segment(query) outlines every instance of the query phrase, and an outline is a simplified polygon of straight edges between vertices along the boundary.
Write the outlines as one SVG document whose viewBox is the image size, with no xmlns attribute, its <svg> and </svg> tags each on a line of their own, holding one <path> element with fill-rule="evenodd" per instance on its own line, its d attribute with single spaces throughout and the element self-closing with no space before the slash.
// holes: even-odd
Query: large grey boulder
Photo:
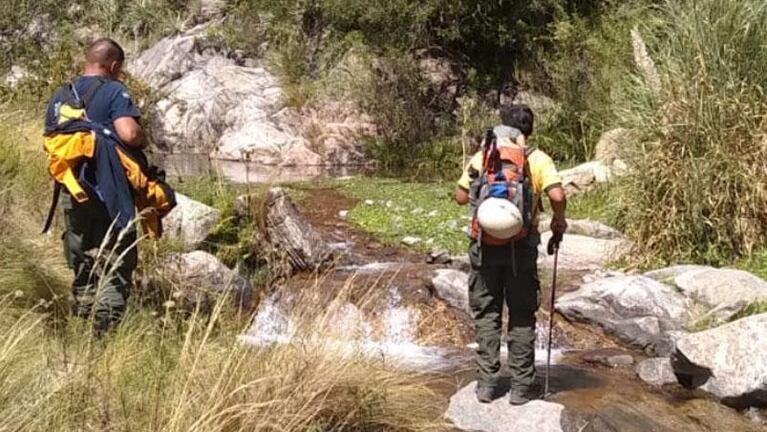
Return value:
<svg viewBox="0 0 767 432">
<path fill-rule="evenodd" d="M 192 249 L 199 247 L 206 239 L 213 228 L 217 225 L 221 218 L 221 211 L 194 200 L 184 195 L 176 193 L 177 206 L 163 219 L 164 236 L 170 239 L 180 241 Z"/>
<path fill-rule="evenodd" d="M 609 262 L 619 259 L 630 251 L 631 243 L 623 238 L 596 238 L 573 234 L 565 234 L 559 250 L 559 268 L 573 270 L 596 270 L 603 269 Z M 551 232 L 543 232 L 541 236 L 541 243 L 539 249 L 539 265 L 549 267 L 553 266 L 554 257 L 546 254 L 546 246 L 551 236 Z"/>
<path fill-rule="evenodd" d="M 174 293 L 173 298 L 190 308 L 200 307 L 204 310 L 210 310 L 217 297 L 224 295 L 229 295 L 236 306 L 247 308 L 252 302 L 252 292 L 250 283 L 235 271 L 228 268 L 214 256 L 204 251 L 194 251 L 189 253 L 172 255 L 159 270 L 161 277 L 172 289 Z"/>
<path fill-rule="evenodd" d="M 578 290 L 566 293 L 557 300 L 556 309 L 569 319 L 598 325 L 624 342 L 654 353 L 662 345 L 666 351 L 668 345 L 665 341 L 668 337 L 665 332 L 682 329 L 687 322 L 689 305 L 687 299 L 672 287 L 642 276 L 616 276 L 602 279 L 582 285 Z"/>
<path fill-rule="evenodd" d="M 470 312 L 468 290 L 468 283 L 469 275 L 462 271 L 451 269 L 441 269 L 435 271 L 431 280 L 431 284 L 437 297 L 443 300 L 452 307 L 467 313 Z"/>
<path fill-rule="evenodd" d="M 653 386 L 659 387 L 668 384 L 673 384 L 677 382 L 670 359 L 666 357 L 658 357 L 644 360 L 637 364 L 635 371 L 641 380 Z"/>
<path fill-rule="evenodd" d="M 283 93 L 278 79 L 257 60 L 237 58 L 217 51 L 214 44 L 209 43 L 208 35 L 215 27 L 215 23 L 207 23 L 182 34 L 163 39 L 129 63 L 128 70 L 151 86 L 161 98 L 152 109 L 152 137 L 159 150 L 169 153 L 186 153 L 205 154 L 218 159 L 251 161 L 265 166 L 290 166 L 313 167 L 330 165 L 359 163 L 364 157 L 357 137 L 373 131 L 370 118 L 362 115 L 350 116 L 349 109 L 341 110 L 338 104 L 318 110 L 307 109 L 301 112 L 283 107 Z M 205 1 L 202 10 L 209 6 L 215 10 L 215 1 Z"/>
<path fill-rule="evenodd" d="M 767 282 L 745 271 L 729 269 L 702 268 L 689 271 L 680 274 L 674 278 L 675 285 L 686 295 L 710 309 L 709 316 L 725 321 L 749 305 L 758 302 L 767 301 Z"/>
<path fill-rule="evenodd" d="M 490 404 L 482 404 L 477 401 L 475 396 L 476 382 L 472 382 L 452 396 L 445 416 L 449 420 L 460 430 L 475 432 L 564 432 L 562 421 L 564 406 L 560 404 L 539 400 L 535 400 L 520 406 L 511 406 L 506 397 L 501 397 Z"/>
<path fill-rule="evenodd" d="M 287 194 L 282 188 L 273 188 L 268 191 L 266 202 L 266 227 L 268 239 L 271 245 L 278 251 L 285 253 L 294 271 L 316 270 L 333 259 L 332 250 L 317 231 L 308 223 Z"/>
<path fill-rule="evenodd" d="M 699 388 L 714 395 L 724 403 L 735 407 L 764 406 L 767 402 L 767 314 L 758 314 L 713 329 L 680 337 L 676 343 L 677 350 L 672 360 L 675 372 L 679 378 L 679 382 L 688 387 Z"/>
<path fill-rule="evenodd" d="M 689 264 L 680 264 L 664 268 L 654 270 L 644 273 L 644 276 L 666 283 L 673 284 L 676 277 L 690 271 L 707 269 L 711 267 Z"/>
</svg>

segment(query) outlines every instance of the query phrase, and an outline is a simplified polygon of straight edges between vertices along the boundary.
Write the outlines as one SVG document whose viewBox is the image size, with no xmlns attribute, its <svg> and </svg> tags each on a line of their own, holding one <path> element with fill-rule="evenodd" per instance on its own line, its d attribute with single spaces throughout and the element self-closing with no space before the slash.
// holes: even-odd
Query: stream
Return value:
<svg viewBox="0 0 767 432">
<path fill-rule="evenodd" d="M 328 306 L 325 319 L 332 328 L 341 330 L 332 335 L 322 332 L 302 333 L 302 337 L 319 338 L 343 355 L 363 354 L 383 358 L 395 367 L 444 377 L 438 389 L 446 408 L 451 396 L 474 379 L 472 323 L 466 313 L 452 309 L 434 296 L 428 284 L 434 271 L 445 266 L 426 264 L 424 255 L 408 249 L 382 244 L 368 234 L 356 229 L 339 216 L 339 211 L 352 209 L 356 203 L 333 189 L 315 189 L 304 202 L 313 204 L 299 206 L 307 219 L 341 255 L 335 266 L 323 274 L 299 274 L 290 279 L 276 292 L 262 301 L 249 332 L 241 337 L 242 341 L 259 346 L 289 343 L 302 331 L 295 323 L 300 320 L 297 304 L 308 301 L 305 296 L 308 291 L 322 292 L 325 299 L 341 298 Z M 558 314 L 555 319 L 551 374 L 552 395 L 547 400 L 565 405 L 562 429 L 566 431 L 664 432 L 671 431 L 765 431 L 744 414 L 724 406 L 702 393 L 687 391 L 676 385 L 654 388 L 637 379 L 633 365 L 611 367 L 594 363 L 593 357 L 601 355 L 630 354 L 637 363 L 646 357 L 644 353 L 624 347 L 596 328 L 567 322 Z M 290 169 L 249 165 L 242 162 L 212 161 L 206 157 L 177 159 L 172 155 L 164 157 L 169 177 L 214 174 L 236 183 L 267 183 L 295 180 Z M 543 305 L 538 315 L 536 358 L 538 366 L 538 380 L 542 382 L 545 369 L 549 306 Z M 559 275 L 558 295 L 576 289 L 586 273 L 563 269 Z M 302 168 L 301 178 L 360 174 L 356 168 L 330 173 L 319 168 L 308 173 Z M 550 295 L 551 271 L 543 268 L 541 274 L 543 300 Z"/>
</svg>

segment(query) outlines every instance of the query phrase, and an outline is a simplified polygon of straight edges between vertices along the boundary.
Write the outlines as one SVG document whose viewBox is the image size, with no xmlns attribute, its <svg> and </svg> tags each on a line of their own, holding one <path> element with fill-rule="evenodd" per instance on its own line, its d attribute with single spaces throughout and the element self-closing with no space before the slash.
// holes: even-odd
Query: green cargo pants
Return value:
<svg viewBox="0 0 767 432">
<path fill-rule="evenodd" d="M 77 316 L 94 319 L 94 332 L 100 335 L 119 322 L 123 316 L 132 284 L 132 276 L 138 261 L 135 230 L 124 234 L 118 239 L 119 233 L 114 228 L 109 232 L 112 221 L 104 205 L 99 200 L 93 199 L 81 204 L 76 202 L 67 194 L 63 194 L 62 201 L 65 218 L 65 230 L 63 237 L 65 256 L 69 267 L 74 271 L 73 292 L 75 303 L 72 311 Z"/>
<path fill-rule="evenodd" d="M 541 237 L 537 234 L 531 234 L 525 239 L 508 246 L 499 247 L 481 246 L 475 241 L 470 246 L 470 258 L 472 266 L 469 279 L 469 297 L 476 330 L 476 340 L 478 344 L 476 359 L 480 385 L 494 386 L 501 368 L 500 357 L 502 314 L 504 301 L 509 311 L 508 334 L 508 363 L 510 371 L 512 388 L 521 391 L 527 391 L 535 379 L 535 366 L 536 312 L 540 304 L 540 286 L 537 269 L 538 244 Z"/>
</svg>

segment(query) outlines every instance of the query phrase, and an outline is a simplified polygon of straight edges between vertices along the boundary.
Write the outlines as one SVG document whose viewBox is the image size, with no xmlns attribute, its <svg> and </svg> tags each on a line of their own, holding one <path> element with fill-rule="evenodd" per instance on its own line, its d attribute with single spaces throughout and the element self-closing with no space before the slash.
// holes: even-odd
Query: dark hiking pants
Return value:
<svg viewBox="0 0 767 432">
<path fill-rule="evenodd" d="M 536 323 L 535 314 L 539 306 L 539 291 L 540 287 L 537 270 L 539 234 L 531 234 L 524 240 L 517 242 L 513 246 L 495 247 L 480 246 L 474 241 L 470 247 L 470 257 L 472 265 L 469 281 L 469 291 L 470 303 L 475 325 L 478 348 L 476 354 L 476 361 L 480 385 L 494 386 L 501 368 L 500 353 L 503 305 L 506 304 L 509 311 L 508 332 L 508 364 L 510 371 L 512 389 L 526 391 L 532 385 L 535 377 L 535 353 Z"/>
<path fill-rule="evenodd" d="M 135 230 L 123 235 L 115 228 L 111 228 L 112 222 L 104 205 L 99 200 L 93 199 L 81 204 L 76 202 L 65 193 L 62 198 L 65 218 L 65 231 L 63 235 L 65 256 L 69 267 L 74 271 L 73 292 L 75 302 L 73 310 L 75 315 L 85 318 L 94 318 L 94 332 L 100 335 L 119 322 L 123 316 L 132 284 L 132 278 L 138 259 Z"/>
</svg>

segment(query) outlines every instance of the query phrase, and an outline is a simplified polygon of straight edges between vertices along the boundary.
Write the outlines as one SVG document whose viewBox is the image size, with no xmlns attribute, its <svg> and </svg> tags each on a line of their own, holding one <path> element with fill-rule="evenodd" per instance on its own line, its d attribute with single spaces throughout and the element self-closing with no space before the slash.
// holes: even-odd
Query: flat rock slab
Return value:
<svg viewBox="0 0 767 432">
<path fill-rule="evenodd" d="M 673 288 L 652 279 L 642 276 L 620 276 L 604 278 L 582 285 L 578 290 L 564 294 L 557 301 L 556 310 L 572 320 L 598 325 L 628 344 L 653 351 L 663 338 L 666 331 L 682 329 L 687 320 L 688 300 Z"/>
<path fill-rule="evenodd" d="M 602 239 L 573 234 L 565 234 L 560 247 L 558 264 L 560 269 L 592 271 L 602 269 L 610 262 L 619 259 L 629 251 L 631 243 L 624 239 Z M 546 254 L 546 246 L 551 236 L 551 232 L 541 233 L 541 244 L 539 248 L 539 265 L 546 267 L 553 267 L 554 257 Z"/>
<path fill-rule="evenodd" d="M 563 432 L 562 417 L 564 406 L 560 404 L 538 400 L 519 406 L 509 405 L 507 397 L 502 397 L 489 404 L 482 404 L 477 401 L 475 396 L 476 382 L 472 382 L 451 397 L 445 417 L 453 422 L 456 427 L 461 430 L 475 432 Z"/>
<path fill-rule="evenodd" d="M 737 407 L 755 406 L 767 404 L 767 313 L 744 318 L 710 330 L 681 336 L 676 342 L 677 351 L 672 362 L 675 371 L 681 383 L 689 387 L 699 388 L 712 394 L 719 398 L 726 404 Z"/>
<path fill-rule="evenodd" d="M 675 278 L 687 272 L 708 269 L 712 268 L 707 266 L 687 264 L 679 264 L 681 265 L 676 265 L 651 271 L 644 273 L 644 276 L 657 280 L 661 282 L 673 284 Z"/>
<path fill-rule="evenodd" d="M 739 312 L 747 306 L 756 302 L 767 301 L 767 282 L 745 271 L 730 269 L 703 268 L 684 272 L 674 278 L 674 284 L 687 296 L 713 310 L 713 315 L 722 319 L 727 319 Z"/>
</svg>

